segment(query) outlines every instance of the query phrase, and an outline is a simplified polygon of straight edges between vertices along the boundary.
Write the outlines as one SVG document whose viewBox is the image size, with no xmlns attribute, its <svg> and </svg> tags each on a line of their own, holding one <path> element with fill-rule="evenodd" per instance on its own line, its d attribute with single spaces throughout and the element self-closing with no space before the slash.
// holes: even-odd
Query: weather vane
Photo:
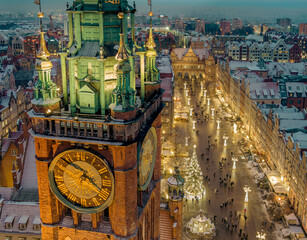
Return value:
<svg viewBox="0 0 307 240">
<path fill-rule="evenodd" d="M 42 20 L 44 16 L 43 12 L 42 11 L 41 4 L 41 0 L 35 0 L 34 3 L 35 4 L 39 6 L 39 9 L 38 16 L 40 19 L 40 24 L 41 32 L 43 32 L 43 25 Z"/>
</svg>

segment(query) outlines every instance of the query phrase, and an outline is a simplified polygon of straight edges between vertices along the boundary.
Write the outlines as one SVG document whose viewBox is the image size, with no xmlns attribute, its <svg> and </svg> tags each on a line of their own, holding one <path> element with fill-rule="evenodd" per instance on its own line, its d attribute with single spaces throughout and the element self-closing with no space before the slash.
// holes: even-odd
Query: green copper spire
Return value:
<svg viewBox="0 0 307 240">
<path fill-rule="evenodd" d="M 50 54 L 46 46 L 43 29 L 42 22 L 41 20 L 40 22 L 40 26 L 41 30 L 40 35 L 40 48 L 37 54 L 36 65 L 36 69 L 38 73 L 38 79 L 35 85 L 34 94 L 35 92 L 35 99 L 45 101 L 49 99 L 54 99 L 57 95 L 56 90 L 57 92 L 56 85 L 52 82 L 51 78 L 50 73 L 53 66 L 50 60 L 49 61 Z M 39 5 L 40 9 L 40 13 L 39 11 L 38 16 L 40 19 L 42 19 L 44 15 L 41 11 L 41 5 Z"/>
<path fill-rule="evenodd" d="M 147 82 L 159 82 L 160 80 L 160 76 L 158 68 L 156 66 L 156 61 L 157 53 L 155 50 L 156 45 L 154 41 L 153 35 L 152 24 L 152 20 L 153 12 L 151 11 L 149 12 L 150 20 L 150 27 L 149 36 L 148 40 L 146 44 L 147 49 L 146 54 L 146 79 Z"/>
<path fill-rule="evenodd" d="M 134 89 L 130 85 L 130 77 L 131 67 L 129 61 L 129 55 L 124 42 L 125 37 L 121 29 L 119 50 L 118 51 L 115 58 L 118 62 L 115 66 L 115 70 L 117 78 L 117 84 L 116 88 L 112 91 L 113 95 L 112 99 L 112 103 L 110 106 L 111 109 L 116 112 L 125 112 L 133 110 L 135 107 L 135 93 Z M 118 16 L 121 19 L 123 19 L 123 14 L 119 13 Z"/>
</svg>

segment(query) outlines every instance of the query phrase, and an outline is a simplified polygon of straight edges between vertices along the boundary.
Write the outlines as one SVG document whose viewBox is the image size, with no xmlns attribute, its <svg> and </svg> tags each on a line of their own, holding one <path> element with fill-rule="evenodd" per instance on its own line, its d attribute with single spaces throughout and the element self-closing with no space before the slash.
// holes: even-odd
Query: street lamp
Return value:
<svg viewBox="0 0 307 240">
<path fill-rule="evenodd" d="M 238 124 L 234 123 L 234 133 L 237 133 L 237 125 Z"/>
<path fill-rule="evenodd" d="M 190 108 L 190 117 L 192 117 L 193 109 L 194 108 Z"/>
<path fill-rule="evenodd" d="M 197 121 L 193 120 L 193 130 L 195 130 L 196 126 L 196 122 Z"/>
<path fill-rule="evenodd" d="M 233 169 L 236 169 L 236 163 L 238 160 L 238 159 L 234 157 L 232 158 L 233 164 Z"/>
<path fill-rule="evenodd" d="M 212 107 L 211 109 L 212 113 L 212 118 L 214 115 L 215 108 Z"/>
<path fill-rule="evenodd" d="M 256 238 L 260 240 L 265 240 L 266 235 L 263 231 L 262 229 L 261 232 L 257 232 Z"/>
<path fill-rule="evenodd" d="M 223 136 L 224 142 L 224 146 L 227 146 L 227 142 L 228 136 L 223 135 L 225 136 Z"/>
<path fill-rule="evenodd" d="M 247 204 L 248 200 L 248 195 L 250 191 L 251 193 L 251 190 L 249 186 L 248 188 L 246 184 L 245 187 L 243 189 L 245 192 L 245 200 L 244 200 Z"/>
<path fill-rule="evenodd" d="M 217 128 L 219 131 L 220 127 L 221 119 L 220 121 L 218 118 L 217 123 Z"/>
</svg>

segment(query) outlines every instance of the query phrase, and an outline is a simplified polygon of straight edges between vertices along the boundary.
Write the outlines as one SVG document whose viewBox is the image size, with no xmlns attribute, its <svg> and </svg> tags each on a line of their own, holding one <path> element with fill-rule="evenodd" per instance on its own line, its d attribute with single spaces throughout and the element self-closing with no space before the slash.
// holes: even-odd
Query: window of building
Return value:
<svg viewBox="0 0 307 240">
<path fill-rule="evenodd" d="M 301 104 L 301 100 L 298 100 L 297 103 L 300 104 Z"/>
<path fill-rule="evenodd" d="M 18 240 L 26 240 L 26 237 L 19 237 Z"/>
<path fill-rule="evenodd" d="M 10 236 L 6 236 L 5 235 L 4 240 L 12 240 L 12 237 Z"/>
<path fill-rule="evenodd" d="M 17 154 L 17 150 L 16 149 L 12 149 L 11 151 L 11 155 L 14 156 L 18 155 Z"/>
<path fill-rule="evenodd" d="M 289 103 L 292 104 L 293 104 L 293 100 L 290 100 Z"/>
<path fill-rule="evenodd" d="M 41 225 L 39 224 L 33 224 L 33 230 L 38 231 L 41 229 Z"/>
</svg>

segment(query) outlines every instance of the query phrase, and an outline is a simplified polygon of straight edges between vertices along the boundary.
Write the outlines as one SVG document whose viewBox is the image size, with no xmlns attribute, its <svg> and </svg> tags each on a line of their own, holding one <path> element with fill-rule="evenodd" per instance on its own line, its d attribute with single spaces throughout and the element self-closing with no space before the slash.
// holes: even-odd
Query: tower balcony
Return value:
<svg viewBox="0 0 307 240">
<path fill-rule="evenodd" d="M 123 145 L 135 141 L 141 131 L 152 123 L 158 114 L 159 115 L 163 108 L 162 98 L 163 90 L 161 88 L 153 98 L 142 106 L 138 107 L 136 116 L 132 119 L 128 120 L 120 120 L 93 114 L 77 114 L 79 113 L 72 114 L 63 108 L 58 112 L 52 112 L 49 114 L 37 113 L 31 109 L 28 113 L 29 117 L 31 120 L 32 128 L 30 132 L 34 137 L 45 138 L 50 138 L 55 140 L 83 142 L 102 144 L 106 144 Z"/>
</svg>

